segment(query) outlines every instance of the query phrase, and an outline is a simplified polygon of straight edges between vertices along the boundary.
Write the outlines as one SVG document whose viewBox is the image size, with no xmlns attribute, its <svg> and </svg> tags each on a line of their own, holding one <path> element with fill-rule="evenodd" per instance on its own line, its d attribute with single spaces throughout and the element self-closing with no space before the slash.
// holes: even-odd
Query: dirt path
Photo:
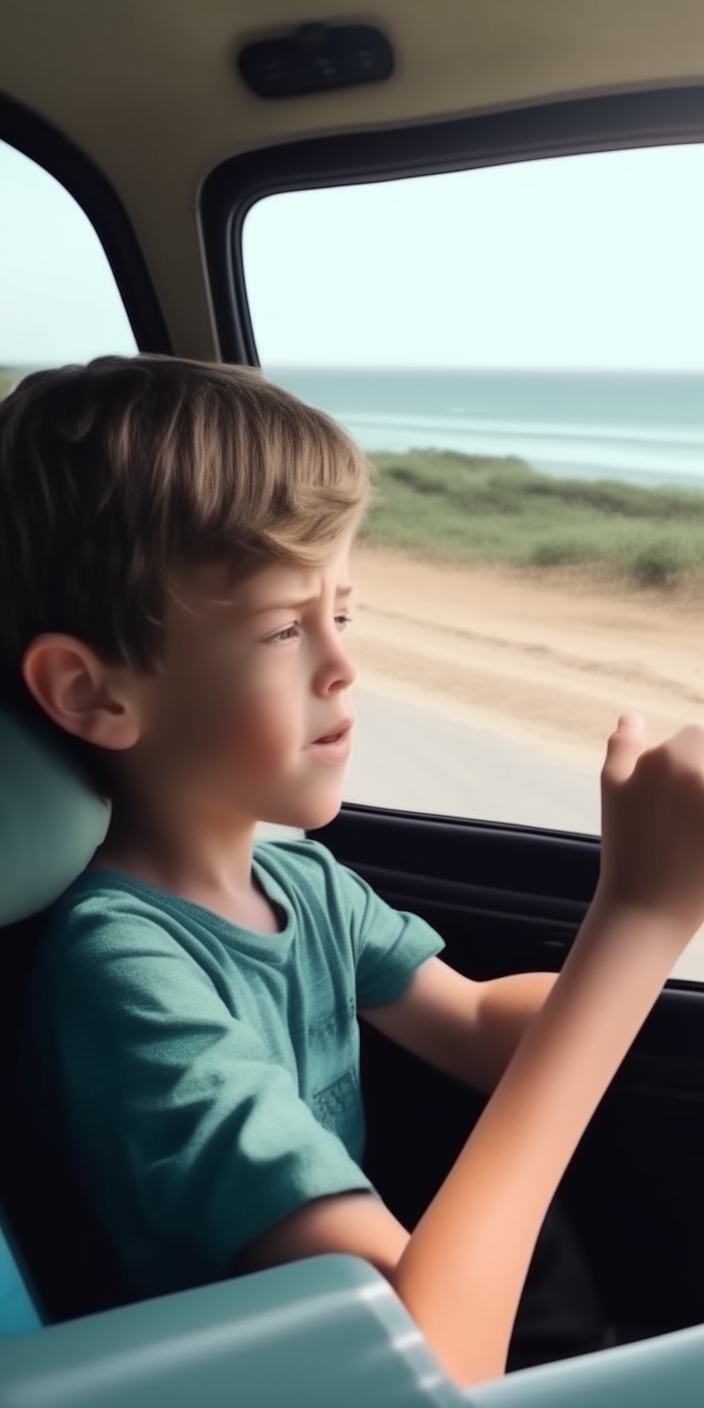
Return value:
<svg viewBox="0 0 704 1408">
<path fill-rule="evenodd" d="M 570 577 L 533 578 L 498 569 L 437 566 L 387 551 L 357 547 L 353 567 L 357 598 L 350 642 L 364 687 L 387 697 L 412 702 L 513 741 L 531 745 L 552 758 L 591 772 L 599 765 L 606 737 L 624 708 L 635 708 L 645 716 L 652 741 L 657 741 L 686 722 L 704 719 L 704 604 L 680 594 L 598 589 Z"/>
</svg>

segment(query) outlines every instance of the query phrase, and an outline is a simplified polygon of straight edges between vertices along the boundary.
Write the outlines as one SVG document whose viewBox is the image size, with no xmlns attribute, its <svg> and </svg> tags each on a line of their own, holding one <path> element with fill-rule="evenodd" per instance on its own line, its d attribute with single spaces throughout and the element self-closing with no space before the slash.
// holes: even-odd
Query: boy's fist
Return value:
<svg viewBox="0 0 704 1408">
<path fill-rule="evenodd" d="M 602 855 L 598 894 L 608 904 L 646 910 L 649 916 L 661 921 L 676 947 L 682 949 L 704 919 L 704 728 L 689 725 L 656 749 L 646 750 L 646 727 L 638 714 L 624 714 L 609 741 L 602 776 Z"/>
</svg>

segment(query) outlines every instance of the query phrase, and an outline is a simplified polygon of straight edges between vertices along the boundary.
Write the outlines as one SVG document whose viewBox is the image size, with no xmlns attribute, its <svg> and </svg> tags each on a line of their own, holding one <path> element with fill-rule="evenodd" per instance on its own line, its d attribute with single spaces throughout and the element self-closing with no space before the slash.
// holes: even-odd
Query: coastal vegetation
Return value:
<svg viewBox="0 0 704 1408">
<path fill-rule="evenodd" d="M 435 561 L 459 564 L 499 563 L 546 574 L 562 568 L 604 580 L 618 580 L 642 587 L 672 587 L 677 584 L 704 586 L 704 493 L 681 488 L 643 487 L 618 481 L 557 478 L 540 473 L 518 458 L 493 458 L 427 449 L 400 454 L 381 452 L 370 454 L 378 476 L 376 500 L 363 529 L 367 543 L 396 548 Z"/>
<path fill-rule="evenodd" d="M 0 367 L 0 401 L 13 390 L 21 378 L 22 372 L 13 369 Z"/>
</svg>

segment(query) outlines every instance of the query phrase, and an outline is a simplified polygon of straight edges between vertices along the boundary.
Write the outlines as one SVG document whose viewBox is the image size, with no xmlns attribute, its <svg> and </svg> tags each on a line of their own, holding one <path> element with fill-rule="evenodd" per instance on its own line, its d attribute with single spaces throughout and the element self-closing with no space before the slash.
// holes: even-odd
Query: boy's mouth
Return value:
<svg viewBox="0 0 704 1408">
<path fill-rule="evenodd" d="M 352 727 L 353 720 L 345 720 L 332 731 L 325 735 L 313 740 L 313 746 L 331 744 L 339 741 L 348 735 Z"/>
</svg>

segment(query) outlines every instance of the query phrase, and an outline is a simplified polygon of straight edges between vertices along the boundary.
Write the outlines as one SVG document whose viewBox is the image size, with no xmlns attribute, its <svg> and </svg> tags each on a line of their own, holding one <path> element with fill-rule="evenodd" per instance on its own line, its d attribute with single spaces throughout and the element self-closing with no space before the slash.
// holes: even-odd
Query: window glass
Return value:
<svg viewBox="0 0 704 1408">
<path fill-rule="evenodd" d="M 355 749 L 347 780 L 349 801 L 596 833 L 599 825 L 598 775 L 607 736 L 625 706 L 644 713 L 653 742 L 702 714 L 704 703 L 704 329 L 704 146 L 694 144 L 548 159 L 443 175 L 274 195 L 254 205 L 242 233 L 245 275 L 259 357 L 266 374 L 341 419 L 368 451 L 379 472 L 379 495 L 357 549 L 357 600 L 350 642 L 360 668 Z"/>
<path fill-rule="evenodd" d="M 0 144 L 0 395 L 6 394 L 26 372 L 69 362 L 83 362 L 100 355 L 115 353 L 133 355 L 138 349 L 111 270 L 94 229 L 79 205 L 53 177 L 37 164 L 4 142 Z"/>
</svg>

